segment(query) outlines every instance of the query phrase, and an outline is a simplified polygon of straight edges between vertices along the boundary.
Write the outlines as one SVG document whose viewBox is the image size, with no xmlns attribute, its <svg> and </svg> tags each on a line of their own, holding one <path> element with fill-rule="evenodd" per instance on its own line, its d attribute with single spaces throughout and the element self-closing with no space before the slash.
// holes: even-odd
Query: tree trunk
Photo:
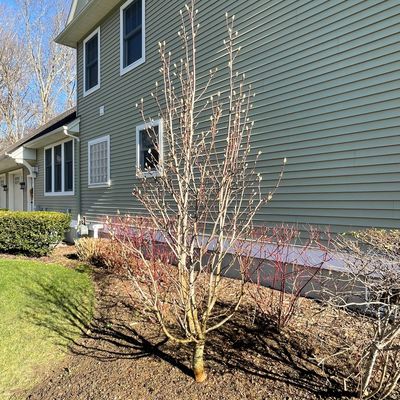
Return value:
<svg viewBox="0 0 400 400">
<path fill-rule="evenodd" d="M 204 351 L 205 343 L 203 342 L 199 342 L 201 343 L 196 343 L 193 358 L 193 370 L 195 377 L 196 382 L 200 383 L 205 381 L 207 377 L 204 366 Z"/>
</svg>

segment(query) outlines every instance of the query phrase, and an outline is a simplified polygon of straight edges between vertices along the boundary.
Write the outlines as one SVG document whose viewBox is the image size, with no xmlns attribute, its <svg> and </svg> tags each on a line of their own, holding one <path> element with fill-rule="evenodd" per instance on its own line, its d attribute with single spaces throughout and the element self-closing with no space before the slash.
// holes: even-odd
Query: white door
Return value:
<svg viewBox="0 0 400 400">
<path fill-rule="evenodd" d="M 9 184 L 9 199 L 10 203 L 9 206 L 10 210 L 17 211 L 23 211 L 23 191 L 21 187 L 20 183 L 23 182 L 23 178 L 22 171 L 14 173 L 10 173 Z"/>
<path fill-rule="evenodd" d="M 4 191 L 4 187 L 6 184 L 6 177 L 5 175 L 1 175 L 0 178 L 0 209 L 5 209 L 7 206 L 6 201 L 7 197 L 7 193 L 8 192 Z"/>
</svg>

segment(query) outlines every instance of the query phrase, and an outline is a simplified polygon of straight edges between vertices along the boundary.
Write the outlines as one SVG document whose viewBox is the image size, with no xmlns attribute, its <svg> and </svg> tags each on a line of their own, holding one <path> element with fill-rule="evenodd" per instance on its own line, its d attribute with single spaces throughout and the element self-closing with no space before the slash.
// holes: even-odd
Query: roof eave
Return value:
<svg viewBox="0 0 400 400">
<path fill-rule="evenodd" d="M 60 124 L 63 125 L 67 124 L 68 125 L 76 121 L 77 118 L 76 113 L 76 107 L 73 108 L 62 113 L 57 116 L 51 120 L 46 124 L 43 125 L 34 131 L 17 142 L 6 148 L 5 151 L 0 153 L 0 161 L 3 156 L 14 151 L 18 148 L 33 140 L 47 130 L 52 131 L 56 129 L 55 126 Z"/>
<path fill-rule="evenodd" d="M 119 1 L 117 0 L 110 0 L 106 2 L 99 0 L 91 0 L 67 25 L 63 31 L 55 38 L 55 42 L 72 48 L 77 48 L 77 43 L 87 36 L 99 24 L 102 19 L 118 5 Z"/>
</svg>

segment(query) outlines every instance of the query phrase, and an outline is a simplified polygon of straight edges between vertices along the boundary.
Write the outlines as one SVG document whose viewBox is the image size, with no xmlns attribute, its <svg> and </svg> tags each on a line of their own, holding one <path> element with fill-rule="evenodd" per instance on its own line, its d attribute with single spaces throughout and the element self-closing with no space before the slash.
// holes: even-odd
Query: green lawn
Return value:
<svg viewBox="0 0 400 400">
<path fill-rule="evenodd" d="M 0 259 L 0 400 L 8 400 L 12 394 L 17 398 L 23 397 L 23 391 L 32 387 L 63 357 L 69 343 L 80 335 L 83 326 L 91 319 L 94 302 L 94 290 L 89 273 L 83 268 L 75 271 L 62 266 L 45 264 L 36 261 Z"/>
</svg>

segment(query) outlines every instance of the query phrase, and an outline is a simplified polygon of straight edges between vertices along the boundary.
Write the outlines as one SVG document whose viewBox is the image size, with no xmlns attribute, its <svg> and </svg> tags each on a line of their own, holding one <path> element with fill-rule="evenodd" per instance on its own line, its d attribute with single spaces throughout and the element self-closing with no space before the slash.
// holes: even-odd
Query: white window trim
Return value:
<svg viewBox="0 0 400 400">
<path fill-rule="evenodd" d="M 158 119 L 160 120 L 155 120 L 150 123 L 145 123 L 140 125 L 136 127 L 136 176 L 139 178 L 145 178 L 158 177 L 162 176 L 164 172 L 163 169 L 164 152 L 163 135 L 163 119 Z M 159 168 L 155 171 L 148 171 L 146 172 L 142 171 L 140 163 L 140 132 L 147 129 L 154 127 L 154 126 L 158 126 L 159 140 Z"/>
<path fill-rule="evenodd" d="M 100 77 L 101 77 L 100 71 L 101 67 L 101 48 L 100 31 L 100 27 L 99 27 L 89 35 L 83 42 L 83 96 L 85 97 L 99 89 L 101 85 Z M 86 43 L 96 35 L 97 33 L 98 37 L 98 84 L 88 90 L 86 90 Z"/>
<path fill-rule="evenodd" d="M 120 74 L 121 76 L 131 71 L 137 67 L 145 62 L 146 58 L 146 50 L 145 45 L 146 41 L 145 38 L 146 34 L 145 23 L 145 0 L 129 0 L 123 4 L 120 8 Z M 124 33 L 124 11 L 130 4 L 135 1 L 142 1 L 142 57 L 133 63 L 126 67 L 124 67 L 124 39 L 123 41 Z"/>
<path fill-rule="evenodd" d="M 88 142 L 88 188 L 99 188 L 110 187 L 111 185 L 110 170 L 111 172 L 110 163 L 111 158 L 110 147 L 110 137 L 111 136 L 108 135 L 93 139 Z M 91 164 L 90 149 L 91 146 L 106 141 L 107 143 L 108 155 L 107 166 L 107 170 L 108 180 L 107 182 L 99 183 L 91 183 L 90 164 Z"/>
<path fill-rule="evenodd" d="M 43 163 L 44 167 L 43 171 L 44 181 L 44 196 L 48 197 L 65 196 L 74 196 L 75 192 L 75 141 L 72 139 L 66 139 L 48 146 L 44 147 L 43 153 L 44 157 Z M 64 147 L 64 143 L 68 142 L 72 141 L 72 156 L 73 170 L 72 168 L 73 176 L 73 187 L 72 191 L 65 191 L 65 170 Z M 54 192 L 55 182 L 55 177 L 54 148 L 61 144 L 62 153 L 61 174 L 61 182 L 62 192 Z M 46 150 L 52 149 L 52 192 L 46 192 Z"/>
</svg>

